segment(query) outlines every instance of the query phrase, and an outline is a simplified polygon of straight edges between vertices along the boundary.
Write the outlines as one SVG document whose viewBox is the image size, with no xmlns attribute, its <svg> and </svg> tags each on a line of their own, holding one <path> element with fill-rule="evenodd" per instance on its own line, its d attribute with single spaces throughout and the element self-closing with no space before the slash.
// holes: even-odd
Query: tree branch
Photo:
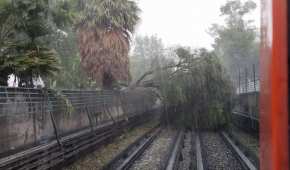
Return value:
<svg viewBox="0 0 290 170">
<path fill-rule="evenodd" d="M 155 72 L 161 70 L 167 70 L 167 69 L 179 67 L 182 63 L 180 61 L 178 64 L 174 65 L 168 65 L 161 68 L 159 68 L 145 72 L 136 82 L 137 83 L 133 84 L 134 87 L 139 86 L 142 81 L 148 76 L 153 74 Z"/>
</svg>

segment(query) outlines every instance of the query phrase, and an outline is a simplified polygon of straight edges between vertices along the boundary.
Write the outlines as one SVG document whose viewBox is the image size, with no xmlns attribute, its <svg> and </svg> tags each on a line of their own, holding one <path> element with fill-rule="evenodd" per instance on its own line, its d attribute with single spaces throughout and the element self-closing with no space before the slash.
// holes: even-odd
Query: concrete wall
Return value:
<svg viewBox="0 0 290 170">
<path fill-rule="evenodd" d="M 147 111 L 153 106 L 155 99 L 152 99 L 153 95 L 147 90 L 141 89 L 120 92 L 112 91 L 69 91 L 69 90 L 58 92 L 48 91 L 50 90 L 32 89 L 8 88 L 0 87 L 0 158 L 3 153 L 12 152 L 23 148 L 24 147 L 41 143 L 46 143 L 55 138 L 55 133 L 53 123 L 54 118 L 57 130 L 60 136 L 64 136 L 82 129 L 90 127 L 90 125 L 97 126 L 112 119 L 118 119 L 131 114 L 139 114 Z"/>
</svg>

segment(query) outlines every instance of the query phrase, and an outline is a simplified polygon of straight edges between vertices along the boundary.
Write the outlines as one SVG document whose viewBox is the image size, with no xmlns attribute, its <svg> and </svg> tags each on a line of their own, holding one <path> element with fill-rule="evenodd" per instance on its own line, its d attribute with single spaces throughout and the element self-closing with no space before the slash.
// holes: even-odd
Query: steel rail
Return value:
<svg viewBox="0 0 290 170">
<path fill-rule="evenodd" d="M 232 114 L 236 115 L 250 119 L 254 120 L 255 121 L 259 122 L 259 118 L 253 116 L 249 116 L 248 113 L 236 111 L 233 111 Z"/>
<path fill-rule="evenodd" d="M 116 160 L 113 160 L 112 164 L 108 165 L 103 169 L 106 170 L 126 170 L 130 168 L 134 163 L 144 152 L 153 142 L 160 133 L 161 132 L 161 128 L 158 127 L 148 134 L 142 137 L 135 142 L 126 149 L 121 155 L 117 156 Z M 125 159 L 121 160 L 117 158 L 125 156 L 127 156 Z M 116 165 L 118 161 L 120 161 L 120 165 Z M 132 152 L 132 148 L 137 148 L 135 149 Z"/>
<path fill-rule="evenodd" d="M 254 153 L 256 152 L 252 150 L 238 139 L 238 137 L 233 133 L 235 132 L 227 131 L 226 132 L 230 138 L 243 152 L 247 156 L 257 169 L 259 169 L 259 157 L 257 153 Z M 256 137 L 254 136 L 252 137 L 256 139 Z M 251 135 L 250 133 L 249 135 Z"/>
<path fill-rule="evenodd" d="M 157 125 L 157 126 L 153 128 L 143 135 L 136 140 L 132 143 L 125 149 L 120 153 L 117 155 L 108 163 L 103 167 L 101 168 L 104 170 L 114 170 L 114 169 L 117 165 L 119 161 L 121 161 L 130 155 L 130 152 L 132 152 L 133 148 L 139 146 L 142 141 L 143 141 L 147 138 L 148 138 L 157 131 L 160 125 Z"/>
<path fill-rule="evenodd" d="M 196 162 L 197 170 L 204 170 L 202 155 L 201 151 L 202 152 L 201 146 L 199 133 L 196 133 L 195 139 L 196 155 Z"/>
<path fill-rule="evenodd" d="M 166 167 L 165 165 L 164 170 L 177 170 L 178 168 L 179 163 L 179 159 L 181 155 L 181 150 L 184 140 L 184 130 L 180 130 L 178 133 L 178 134 L 175 140 L 172 145 L 172 149 L 169 157 L 166 163 Z"/>
<path fill-rule="evenodd" d="M 257 169 L 252 163 L 244 154 L 238 147 L 230 138 L 226 132 L 223 131 L 221 132 L 220 133 L 225 142 L 233 152 L 236 156 L 244 168 L 248 170 L 257 170 Z"/>
</svg>

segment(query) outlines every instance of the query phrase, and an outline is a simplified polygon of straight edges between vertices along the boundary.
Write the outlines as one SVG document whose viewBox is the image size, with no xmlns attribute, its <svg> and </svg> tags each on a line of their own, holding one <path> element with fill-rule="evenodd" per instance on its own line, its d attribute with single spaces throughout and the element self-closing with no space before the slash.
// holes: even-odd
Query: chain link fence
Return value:
<svg viewBox="0 0 290 170">
<path fill-rule="evenodd" d="M 11 87 L 0 87 L 0 156 L 27 147 L 40 144 L 44 144 L 56 139 L 85 129 L 96 128 L 120 119 L 126 119 L 134 115 L 148 112 L 156 106 L 156 98 L 153 91 L 149 89 L 139 89 L 123 91 L 95 90 L 66 90 L 56 91 L 49 89 L 9 88 Z"/>
</svg>

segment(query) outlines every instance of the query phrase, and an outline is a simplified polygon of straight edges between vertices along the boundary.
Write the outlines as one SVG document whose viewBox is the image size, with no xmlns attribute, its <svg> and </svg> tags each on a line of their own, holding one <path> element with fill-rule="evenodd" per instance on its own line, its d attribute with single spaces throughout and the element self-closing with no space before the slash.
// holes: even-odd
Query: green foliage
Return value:
<svg viewBox="0 0 290 170">
<path fill-rule="evenodd" d="M 82 4 L 83 8 L 79 18 L 77 18 L 77 22 L 81 25 L 86 24 L 89 26 L 95 26 L 104 28 L 109 30 L 116 29 L 122 30 L 126 35 L 128 31 L 129 32 L 134 32 L 135 26 L 139 20 L 139 16 L 138 15 L 140 10 L 135 2 L 130 0 L 88 0 Z"/>
<path fill-rule="evenodd" d="M 254 25 L 252 20 L 245 19 L 246 16 L 256 8 L 256 4 L 253 1 L 249 0 L 245 2 L 241 2 L 240 0 L 231 0 L 221 7 L 221 15 L 225 17 L 225 25 L 213 24 L 210 30 L 210 34 L 215 38 L 215 42 L 213 46 L 216 54 L 220 57 L 222 62 L 226 67 L 232 76 L 237 73 L 237 68 L 244 68 L 253 64 L 259 65 L 259 46 L 258 33 L 257 29 Z"/>
<path fill-rule="evenodd" d="M 78 15 L 75 18 L 75 23 L 77 31 L 81 60 L 82 67 L 89 77 L 95 80 L 99 87 L 108 88 L 108 89 L 112 88 L 117 84 L 128 84 L 130 80 L 129 63 L 128 55 L 130 48 L 130 39 L 136 25 L 139 20 L 139 9 L 135 1 L 127 0 L 89 0 L 85 1 L 77 0 L 72 0 L 77 6 Z"/>
<path fill-rule="evenodd" d="M 225 70 L 219 61 L 218 57 L 204 49 L 199 49 L 191 52 L 183 48 L 180 48 L 175 51 L 180 60 L 176 67 L 171 69 L 161 70 L 161 74 L 157 75 L 154 81 L 160 83 L 160 89 L 164 104 L 166 108 L 165 118 L 166 120 L 166 113 L 170 122 L 174 124 L 193 126 L 197 128 L 216 129 L 227 125 L 229 119 L 230 103 L 232 88 L 231 84 Z"/>
<path fill-rule="evenodd" d="M 139 10 L 135 2 L 125 0 L 119 1 L 89 0 L 91 1 L 72 0 L 4 0 L 0 2 L 0 62 L 1 66 L 0 75 L 0 85 L 7 85 L 8 75 L 15 74 L 19 80 L 19 85 L 28 86 L 33 86 L 33 79 L 41 78 L 45 83 L 47 87 L 58 88 L 88 88 L 96 86 L 96 82 L 94 82 L 82 71 L 80 55 L 77 44 L 77 38 L 73 26 L 91 26 L 100 27 L 108 31 L 116 29 L 129 40 L 129 32 L 133 32 L 133 29 L 138 19 L 137 15 Z M 37 51 L 33 57 L 29 54 L 33 51 Z M 88 46 L 83 43 L 83 47 Z"/>
<path fill-rule="evenodd" d="M 51 15 L 55 24 L 58 28 L 66 28 L 66 26 L 70 26 L 74 24 L 74 20 L 76 17 L 78 13 L 76 10 L 76 5 L 75 0 L 49 0 L 50 3 Z"/>
<path fill-rule="evenodd" d="M 49 49 L 44 47 L 36 46 L 36 45 L 32 43 L 33 44 L 26 44 L 23 46 L 18 45 L 14 47 L 12 47 L 12 50 L 17 50 L 14 56 L 12 56 L 9 52 L 10 56 L 6 58 L 4 58 L 4 62 L 0 67 L 0 69 L 5 69 L 5 67 L 12 67 L 16 76 L 20 76 L 21 78 L 21 74 L 33 75 L 33 77 L 45 76 L 49 76 L 54 75 L 55 72 L 59 71 L 59 64 L 58 66 L 59 61 L 57 60 L 55 51 Z"/>
<path fill-rule="evenodd" d="M 55 50 L 49 48 L 49 42 L 46 41 L 49 37 L 56 34 L 59 30 L 57 26 L 61 24 L 59 21 L 56 21 L 56 11 L 64 8 L 64 6 L 60 6 L 52 9 L 49 2 L 46 0 L 14 0 L 8 1 L 8 0 L 0 4 L 0 40 L 0 59 L 1 69 L 0 67 L 1 75 L 1 85 L 7 85 L 8 75 L 12 74 L 16 75 L 19 80 L 19 86 L 33 87 L 33 79 L 43 78 L 55 75 L 60 69 L 58 56 Z M 61 14 L 57 15 L 61 17 Z"/>
<path fill-rule="evenodd" d="M 58 89 L 77 89 L 81 88 L 84 89 L 96 87 L 94 81 L 89 79 L 87 75 L 85 74 L 81 68 L 81 63 L 80 56 L 78 48 L 77 43 L 76 33 L 72 30 L 69 28 L 65 28 L 66 35 L 61 38 L 55 37 L 51 37 L 50 41 L 53 43 L 50 43 L 50 48 L 51 48 L 55 49 L 58 54 L 60 61 L 62 69 L 61 72 L 59 72 L 57 76 L 45 78 L 45 83 L 49 88 Z"/>
<path fill-rule="evenodd" d="M 156 36 L 137 36 L 134 40 L 133 45 L 134 47 L 132 55 L 130 57 L 130 69 L 133 81 L 137 81 L 138 77 L 139 78 L 145 73 L 151 70 L 153 70 L 164 65 L 169 64 L 166 61 L 164 51 L 164 46 L 162 40 Z"/>
</svg>

